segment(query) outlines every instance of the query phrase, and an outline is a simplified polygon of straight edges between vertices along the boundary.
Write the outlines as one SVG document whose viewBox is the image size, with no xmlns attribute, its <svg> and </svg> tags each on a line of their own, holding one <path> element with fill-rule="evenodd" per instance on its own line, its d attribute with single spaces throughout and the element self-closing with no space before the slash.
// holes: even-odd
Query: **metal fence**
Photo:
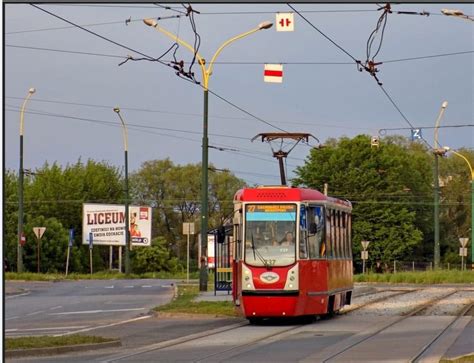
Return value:
<svg viewBox="0 0 474 363">
<path fill-rule="evenodd" d="M 395 260 L 388 263 L 382 263 L 378 269 L 375 263 L 367 266 L 367 272 L 377 273 L 375 272 L 387 273 L 408 272 L 412 272 L 429 271 L 433 270 L 433 262 L 407 261 L 399 261 Z M 445 270 L 464 270 L 471 269 L 470 264 L 465 261 L 463 266 L 461 263 L 440 263 L 439 268 Z"/>
</svg>

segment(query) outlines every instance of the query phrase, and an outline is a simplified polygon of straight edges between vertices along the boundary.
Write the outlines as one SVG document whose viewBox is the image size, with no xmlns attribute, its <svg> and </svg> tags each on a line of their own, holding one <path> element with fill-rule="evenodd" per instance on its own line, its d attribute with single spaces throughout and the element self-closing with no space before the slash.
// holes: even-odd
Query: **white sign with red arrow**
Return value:
<svg viewBox="0 0 474 363">
<path fill-rule="evenodd" d="M 292 13 L 277 13 L 276 16 L 276 30 L 279 31 L 294 31 L 294 14 Z"/>
<path fill-rule="evenodd" d="M 264 71 L 264 80 L 265 82 L 276 83 L 282 83 L 283 69 L 283 65 L 281 64 L 265 64 Z"/>
</svg>

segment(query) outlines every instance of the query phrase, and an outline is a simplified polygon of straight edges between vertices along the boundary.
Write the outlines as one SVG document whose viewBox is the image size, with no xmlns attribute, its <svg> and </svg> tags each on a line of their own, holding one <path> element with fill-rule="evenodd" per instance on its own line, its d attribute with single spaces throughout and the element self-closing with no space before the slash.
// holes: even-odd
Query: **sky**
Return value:
<svg viewBox="0 0 474 363">
<path fill-rule="evenodd" d="M 294 12 L 294 32 L 278 32 L 275 27 L 257 32 L 231 44 L 218 56 L 208 88 L 241 110 L 210 93 L 209 100 L 209 160 L 218 169 L 228 169 L 250 184 L 280 184 L 279 170 L 269 145 L 251 138 L 260 133 L 284 131 L 311 133 L 323 144 L 328 138 L 353 137 L 359 134 L 378 135 L 380 129 L 420 127 L 433 127 L 443 101 L 449 102 L 441 126 L 473 124 L 474 22 L 441 14 L 442 8 L 459 9 L 470 15 L 474 14 L 472 4 L 401 4 L 392 6 L 393 13 L 388 15 L 380 50 L 375 60 L 380 62 L 378 75 L 387 96 L 368 72 L 359 72 L 352 57 L 363 62 L 367 59 L 367 42 L 382 13 L 376 4 L 292 4 L 314 27 Z M 177 76 L 172 68 L 165 66 L 173 58 L 171 52 L 162 58 L 165 64 L 145 60 L 129 61 L 119 66 L 128 56 L 143 57 L 132 50 L 157 58 L 170 48 L 174 42 L 161 33 L 143 23 L 142 18 L 161 18 L 158 24 L 192 44 L 195 38 L 189 17 L 183 16 L 182 4 L 168 4 L 173 10 L 150 4 L 39 4 L 41 8 L 96 33 L 91 34 L 27 4 L 5 4 L 4 9 L 4 160 L 6 169 L 19 170 L 19 109 L 31 86 L 37 88 L 26 107 L 24 142 L 24 168 L 34 170 L 46 162 L 64 165 L 88 159 L 103 161 L 122 169 L 124 161 L 122 133 L 119 119 L 112 109 L 118 105 L 129 128 L 129 171 L 137 171 L 145 161 L 168 158 L 176 164 L 199 163 L 201 159 L 203 88 Z M 201 39 L 199 53 L 209 61 L 216 50 L 227 39 L 251 29 L 263 21 L 275 22 L 277 12 L 293 12 L 286 4 L 192 4 L 196 29 Z M 440 143 L 455 149 L 473 146 L 473 128 L 440 128 Z M 294 177 L 294 168 L 303 164 L 316 140 L 312 139 L 309 145 L 296 145 L 286 161 L 288 178 Z M 283 64 L 283 83 L 267 83 L 263 81 L 264 63 Z M 182 46 L 176 50 L 176 60 L 192 61 L 192 53 Z M 433 146 L 433 129 L 422 129 L 422 135 Z M 430 12 L 430 16 L 397 14 L 396 11 Z M 387 135 L 399 134 L 410 137 L 410 129 L 387 131 Z M 417 59 L 406 59 L 459 52 L 465 54 Z M 193 68 L 197 81 L 203 78 L 196 64 Z M 372 55 L 379 44 L 381 30 L 372 47 Z M 339 49 L 313 27 L 325 34 L 344 50 Z M 99 35 L 131 49 L 126 49 L 103 39 Z M 388 94 L 403 115 L 391 104 Z"/>
</svg>

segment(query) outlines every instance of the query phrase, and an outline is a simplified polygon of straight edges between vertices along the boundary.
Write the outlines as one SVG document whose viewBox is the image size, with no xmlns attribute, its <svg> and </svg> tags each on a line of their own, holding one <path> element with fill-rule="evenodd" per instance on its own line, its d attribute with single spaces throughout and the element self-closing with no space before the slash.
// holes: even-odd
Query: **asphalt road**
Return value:
<svg viewBox="0 0 474 363">
<path fill-rule="evenodd" d="M 234 318 L 219 319 L 210 317 L 171 318 L 151 316 L 138 317 L 139 311 L 122 312 L 132 314 L 126 318 L 134 320 L 117 325 L 94 326 L 93 333 L 97 335 L 122 338 L 123 346 L 119 348 L 112 348 L 46 357 L 32 357 L 10 360 L 14 362 L 98 362 L 102 363 L 119 362 L 301 362 L 319 362 L 323 361 L 336 362 L 379 362 L 389 360 L 395 362 L 406 362 L 432 341 L 434 337 L 440 336 L 435 345 L 422 357 L 421 362 L 433 362 L 437 351 L 446 352 L 451 356 L 472 352 L 472 332 L 474 327 L 470 316 L 463 317 L 459 322 L 450 327 L 450 322 L 454 321 L 455 316 L 414 316 L 406 318 L 399 315 L 380 315 L 367 308 L 366 313 L 360 315 L 350 313 L 336 316 L 330 319 L 319 320 L 311 324 L 286 320 L 278 321 L 256 326 L 247 324 L 244 319 Z M 95 287 L 98 294 L 101 289 L 112 289 L 110 284 Z M 357 287 L 355 296 L 366 290 Z M 115 291 L 133 288 L 123 285 Z M 106 295 L 109 299 L 122 294 L 112 294 Z M 85 295 L 84 299 L 91 299 L 90 295 Z M 74 316 L 73 313 L 59 316 Z M 444 328 L 451 327 L 444 333 Z"/>
<path fill-rule="evenodd" d="M 92 280 L 49 282 L 7 282 L 7 288 L 17 290 L 18 294 L 5 297 L 5 333 L 6 337 L 30 335 L 64 335 L 76 333 L 87 333 L 92 334 L 103 327 L 118 327 L 126 323 L 149 318 L 149 310 L 154 307 L 169 302 L 172 298 L 174 290 L 171 280 L 144 279 L 140 280 Z"/>
</svg>

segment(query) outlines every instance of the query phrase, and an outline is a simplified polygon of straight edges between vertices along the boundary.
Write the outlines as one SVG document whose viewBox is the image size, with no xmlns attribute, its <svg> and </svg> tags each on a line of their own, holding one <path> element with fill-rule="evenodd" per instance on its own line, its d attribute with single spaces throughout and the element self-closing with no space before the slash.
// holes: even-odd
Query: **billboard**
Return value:
<svg viewBox="0 0 474 363">
<path fill-rule="evenodd" d="M 89 204 L 85 203 L 83 206 L 83 219 L 82 244 L 89 244 L 89 233 L 93 234 L 93 245 L 100 245 L 125 246 L 125 205 L 101 204 Z M 130 237 L 132 246 L 150 246 L 151 242 L 151 230 L 152 212 L 151 207 L 141 206 L 129 206 L 129 217 Z"/>
</svg>

